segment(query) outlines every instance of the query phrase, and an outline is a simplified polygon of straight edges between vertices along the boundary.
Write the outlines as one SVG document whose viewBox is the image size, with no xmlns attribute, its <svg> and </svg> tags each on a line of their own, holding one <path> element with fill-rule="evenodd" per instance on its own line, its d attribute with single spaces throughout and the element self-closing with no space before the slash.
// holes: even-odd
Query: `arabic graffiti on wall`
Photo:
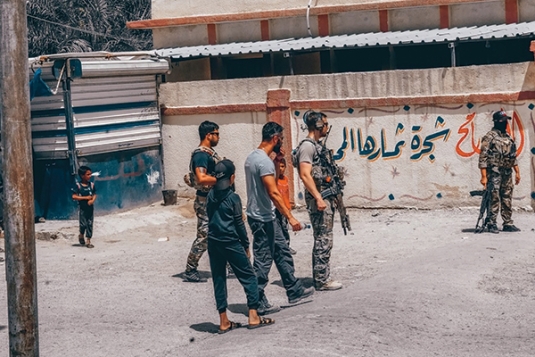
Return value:
<svg viewBox="0 0 535 357">
<path fill-rule="evenodd" d="M 377 161 L 378 159 L 389 160 L 400 158 L 404 151 L 410 151 L 410 161 L 419 161 L 426 156 L 431 163 L 435 161 L 434 152 L 438 141 L 447 142 L 453 130 L 459 135 L 456 142 L 455 151 L 460 157 L 469 158 L 480 153 L 481 138 L 476 138 L 475 123 L 476 113 L 469 113 L 464 122 L 456 129 L 448 128 L 446 121 L 442 116 L 438 115 L 434 123 L 433 131 L 425 136 L 424 133 L 426 128 L 422 125 L 410 125 L 410 137 L 408 142 L 401 136 L 406 130 L 406 126 L 399 121 L 394 129 L 382 128 L 378 135 L 364 135 L 364 130 L 360 127 L 355 128 L 346 126 L 342 127 L 342 142 L 338 148 L 334 150 L 334 159 L 339 162 L 345 160 L 348 150 L 355 152 L 361 157 L 371 162 Z M 517 143 L 517 157 L 522 153 L 525 142 L 525 131 L 518 112 L 513 111 L 511 121 L 507 128 L 508 132 Z M 491 116 L 488 112 L 485 116 Z M 390 140 L 388 134 L 392 135 Z"/>
<path fill-rule="evenodd" d="M 475 125 L 474 120 L 476 116 L 476 113 L 471 113 L 466 116 L 466 120 L 458 129 L 457 133 L 461 135 L 457 143 L 455 148 L 457 155 L 466 158 L 470 157 L 474 155 L 479 155 L 480 151 L 480 143 L 482 139 L 478 138 L 476 143 Z M 525 133 L 521 119 L 517 112 L 513 111 L 512 119 L 507 128 L 508 132 L 517 143 L 517 157 L 521 154 L 523 150 L 525 141 Z"/>
<path fill-rule="evenodd" d="M 404 106 L 387 108 L 370 108 L 338 110 L 324 110 L 333 125 L 327 146 L 333 150 L 333 157 L 346 171 L 347 199 L 361 199 L 375 205 L 382 201 L 425 202 L 427 206 L 438 199 L 459 200 L 467 199 L 467 190 L 479 189 L 479 171 L 477 163 L 481 145 L 481 139 L 492 127 L 492 113 L 503 105 L 507 106 L 504 110 L 513 118 L 508 122 L 507 131 L 516 142 L 520 167 L 529 165 L 531 175 L 535 178 L 535 147 L 531 148 L 530 157 L 522 155 L 529 142 L 527 129 L 521 116 L 530 117 L 535 133 L 534 103 L 516 103 L 504 104 L 488 103 L 474 104 L 468 103 L 464 105 L 427 105 L 415 107 Z M 515 190 L 514 201 L 535 198 L 535 190 L 531 189 L 531 182 L 527 177 Z M 305 131 L 301 113 L 296 111 L 294 115 L 296 125 Z"/>
<path fill-rule="evenodd" d="M 359 156 L 372 162 L 382 158 L 386 160 L 398 159 L 402 154 L 407 144 L 405 140 L 397 139 L 405 131 L 405 127 L 402 123 L 398 123 L 394 131 L 394 139 L 389 145 L 387 137 L 387 129 L 381 128 L 379 141 L 374 135 L 367 135 L 365 140 L 361 128 L 351 128 L 348 135 L 348 127 L 343 127 L 343 141 L 341 145 L 335 152 L 334 159 L 342 162 L 346 155 L 346 151 L 350 148 L 352 152 L 358 152 Z M 434 163 L 435 157 L 433 153 L 435 149 L 435 141 L 441 140 L 447 142 L 450 135 L 451 129 L 447 128 L 443 129 L 445 122 L 443 118 L 438 116 L 435 122 L 434 128 L 436 131 L 423 137 L 423 126 L 417 125 L 411 126 L 411 139 L 409 144 L 411 153 L 410 160 L 414 161 L 418 161 L 425 157 Z"/>
</svg>

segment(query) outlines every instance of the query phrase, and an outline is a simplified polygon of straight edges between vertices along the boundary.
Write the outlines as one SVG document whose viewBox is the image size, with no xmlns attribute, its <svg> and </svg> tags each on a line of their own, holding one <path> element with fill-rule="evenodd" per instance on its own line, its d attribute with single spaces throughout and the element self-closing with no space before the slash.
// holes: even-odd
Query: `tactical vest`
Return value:
<svg viewBox="0 0 535 357">
<path fill-rule="evenodd" d="M 313 157 L 311 175 L 314 180 L 316 187 L 320 192 L 330 187 L 330 184 L 325 180 L 329 177 L 333 177 L 331 176 L 335 173 L 330 172 L 330 168 L 325 164 L 328 160 L 327 153 L 324 151 L 329 150 L 312 139 L 307 137 L 301 141 L 297 147 L 293 150 L 291 154 L 292 158 L 292 163 L 294 167 L 299 168 L 299 150 L 303 142 L 307 141 L 315 145 L 315 153 Z"/>
<path fill-rule="evenodd" d="M 194 155 L 200 152 L 204 152 L 210 155 L 210 157 L 214 160 L 215 164 L 222 160 L 216 152 L 211 148 L 206 147 L 202 146 L 198 146 L 191 154 L 189 169 L 190 170 L 184 177 L 184 182 L 190 187 L 192 187 L 199 191 L 205 192 L 209 192 L 211 188 L 210 186 L 201 185 L 196 182 L 196 176 L 193 170 L 192 165 L 192 160 Z"/>
<path fill-rule="evenodd" d="M 513 139 L 512 139 L 507 132 L 503 137 L 496 131 L 493 130 L 486 134 L 490 136 L 489 145 L 487 152 L 488 159 L 487 161 L 487 165 L 492 167 L 511 168 L 515 165 L 516 157 L 516 145 Z"/>
</svg>

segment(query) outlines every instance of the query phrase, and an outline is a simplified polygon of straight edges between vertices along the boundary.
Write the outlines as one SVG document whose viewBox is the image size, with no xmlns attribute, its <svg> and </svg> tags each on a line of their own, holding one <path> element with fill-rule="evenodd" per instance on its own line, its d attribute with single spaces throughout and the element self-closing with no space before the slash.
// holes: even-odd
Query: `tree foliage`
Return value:
<svg viewBox="0 0 535 357">
<path fill-rule="evenodd" d="M 107 51 L 114 52 L 152 50 L 152 35 L 150 30 L 130 30 L 126 28 L 126 22 L 151 18 L 151 0 L 27 0 L 29 57 L 34 57 L 45 54 L 76 52 Z"/>
</svg>

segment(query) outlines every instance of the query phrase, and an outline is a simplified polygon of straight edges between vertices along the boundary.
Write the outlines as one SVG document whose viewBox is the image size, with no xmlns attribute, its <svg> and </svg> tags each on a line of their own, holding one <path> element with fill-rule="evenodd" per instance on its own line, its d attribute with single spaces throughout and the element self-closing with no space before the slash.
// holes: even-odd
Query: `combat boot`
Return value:
<svg viewBox="0 0 535 357">
<path fill-rule="evenodd" d="M 316 286 L 316 290 L 321 291 L 330 291 L 342 289 L 343 285 L 342 284 L 338 282 L 333 280 L 329 280 L 329 281 L 323 284 L 319 285 L 317 284 Z"/>
<path fill-rule="evenodd" d="M 308 288 L 304 288 L 301 294 L 302 295 L 296 296 L 298 297 L 290 298 L 288 299 L 289 303 L 290 304 L 294 304 L 313 295 L 315 291 L 314 287 L 310 287 Z"/>
<path fill-rule="evenodd" d="M 259 302 L 259 306 L 257 310 L 258 315 L 262 316 L 270 314 L 275 313 L 281 310 L 280 306 L 270 304 L 266 297 L 265 298 L 265 294 Z"/>
<path fill-rule="evenodd" d="M 198 271 L 196 270 L 192 270 L 188 272 L 187 270 L 185 273 L 185 278 L 187 282 L 200 283 L 208 282 L 207 281 L 207 279 L 201 277 Z"/>
<path fill-rule="evenodd" d="M 506 232 L 520 232 L 521 230 L 517 227 L 513 225 L 504 225 L 503 227 L 503 231 Z"/>
<path fill-rule="evenodd" d="M 496 234 L 500 233 L 499 232 L 498 228 L 496 224 L 488 224 L 488 232 Z"/>
</svg>

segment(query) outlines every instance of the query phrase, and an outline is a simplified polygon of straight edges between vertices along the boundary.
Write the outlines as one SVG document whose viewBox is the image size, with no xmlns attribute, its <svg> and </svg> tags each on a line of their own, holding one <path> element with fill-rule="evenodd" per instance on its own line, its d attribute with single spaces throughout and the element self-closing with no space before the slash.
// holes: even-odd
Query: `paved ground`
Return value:
<svg viewBox="0 0 535 357">
<path fill-rule="evenodd" d="M 194 236 L 195 223 L 191 202 L 180 201 L 179 205 L 166 207 L 156 205 L 113 215 L 96 217 L 94 249 L 78 247 L 75 221 L 52 221 L 36 225 L 40 239 L 37 243 L 40 338 L 41 356 L 107 356 L 375 356 L 516 356 L 533 356 L 535 349 L 535 223 L 533 212 L 514 212 L 514 218 L 522 233 L 479 234 L 463 231 L 474 227 L 477 214 L 475 209 L 428 211 L 406 210 L 351 210 L 353 233 L 344 237 L 337 221 L 335 227 L 335 245 L 332 258 L 333 276 L 345 284 L 344 289 L 334 292 L 317 292 L 312 302 L 285 309 L 274 315 L 276 325 L 256 330 L 239 329 L 224 335 L 216 335 L 218 321 L 211 283 L 195 284 L 183 282 L 182 276 L 187 253 Z M 312 238 L 309 230 L 292 235 L 292 245 L 298 252 L 295 259 L 298 274 L 310 286 Z M 229 281 L 230 317 L 237 321 L 246 322 L 245 295 L 235 279 Z M 0 283 L 0 356 L 8 356 L 6 285 Z M 285 297 L 277 271 L 272 269 L 272 282 L 266 290 L 274 303 L 285 304 Z M 199 269 L 209 278 L 208 258 L 203 256 Z M 306 212 L 300 211 L 296 216 L 306 221 Z"/>
</svg>

